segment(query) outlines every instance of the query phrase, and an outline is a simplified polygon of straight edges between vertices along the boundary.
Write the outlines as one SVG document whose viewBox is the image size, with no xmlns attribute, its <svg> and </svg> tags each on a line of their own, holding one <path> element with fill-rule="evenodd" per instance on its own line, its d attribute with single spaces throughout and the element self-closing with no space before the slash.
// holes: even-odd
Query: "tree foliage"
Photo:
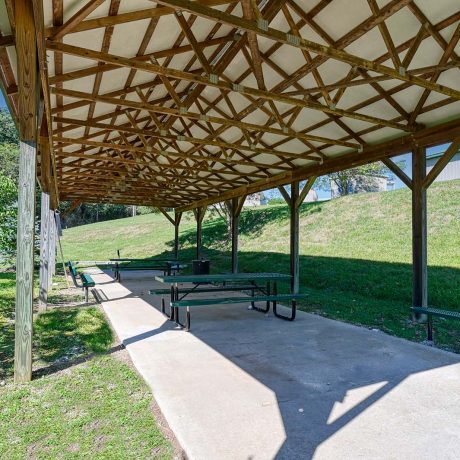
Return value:
<svg viewBox="0 0 460 460">
<path fill-rule="evenodd" d="M 17 209 L 17 194 L 18 192 L 16 184 L 10 177 L 0 174 L 0 260 L 8 259 L 14 255 L 16 248 Z"/>
<path fill-rule="evenodd" d="M 17 145 L 19 141 L 18 134 L 16 127 L 12 118 L 8 111 L 5 109 L 0 109 L 0 144 L 10 144 Z"/>
<path fill-rule="evenodd" d="M 333 173 L 318 178 L 316 184 L 322 190 L 331 191 L 331 185 L 334 184 L 338 195 L 343 196 L 353 193 L 357 190 L 364 191 L 370 191 L 374 189 L 376 177 L 389 174 L 389 171 L 384 164 L 380 162 L 377 162 Z"/>
</svg>

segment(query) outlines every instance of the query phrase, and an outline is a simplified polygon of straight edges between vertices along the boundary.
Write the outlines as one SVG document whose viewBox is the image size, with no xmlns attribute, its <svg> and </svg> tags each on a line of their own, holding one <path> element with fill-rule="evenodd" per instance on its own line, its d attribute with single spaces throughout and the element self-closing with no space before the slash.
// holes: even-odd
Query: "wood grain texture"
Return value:
<svg viewBox="0 0 460 460">
<path fill-rule="evenodd" d="M 36 41 L 34 19 L 32 7 L 32 3 L 27 0 L 18 0 L 15 2 L 16 36 L 16 48 L 18 56 L 18 81 L 19 95 L 18 112 L 19 130 L 21 139 L 25 141 L 35 141 L 37 134 L 37 88 L 38 82 Z"/>
<path fill-rule="evenodd" d="M 412 154 L 412 230 L 413 252 L 413 307 L 427 307 L 427 240 L 427 198 L 426 189 L 423 184 L 426 174 L 426 149 L 422 147 L 414 147 Z"/>
<path fill-rule="evenodd" d="M 300 223 L 299 214 L 299 207 L 297 203 L 299 196 L 300 182 L 296 181 L 291 184 L 290 205 L 290 273 L 292 277 L 291 280 L 291 293 L 299 293 L 299 274 L 300 270 L 299 265 L 299 227 Z"/>
<path fill-rule="evenodd" d="M 39 311 L 45 311 L 47 306 L 48 290 L 49 252 L 49 247 L 50 239 L 49 241 L 50 215 L 49 209 L 50 205 L 50 198 L 48 193 L 42 192 L 41 195 L 41 211 L 40 234 L 40 257 L 39 280 Z"/>
<path fill-rule="evenodd" d="M 14 374 L 15 382 L 19 383 L 31 380 L 32 369 L 33 299 L 34 237 L 35 213 L 35 183 L 36 161 L 36 143 L 21 141 L 20 146 L 19 169 L 19 180 L 17 244 L 16 279 L 16 311 L 15 334 L 15 355 Z"/>
</svg>

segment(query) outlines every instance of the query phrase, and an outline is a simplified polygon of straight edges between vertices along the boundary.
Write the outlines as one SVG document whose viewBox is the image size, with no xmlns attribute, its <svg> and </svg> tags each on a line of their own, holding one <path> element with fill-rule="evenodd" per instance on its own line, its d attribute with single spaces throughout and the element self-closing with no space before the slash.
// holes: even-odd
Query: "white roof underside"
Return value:
<svg viewBox="0 0 460 460">
<path fill-rule="evenodd" d="M 340 116 L 340 124 L 328 119 L 328 114 L 304 107 L 289 128 L 294 131 L 359 144 L 349 133 L 353 131 L 364 144 L 375 144 L 404 135 L 405 131 L 389 127 L 376 127 L 368 122 Z M 394 105 L 411 115 L 424 92 L 423 87 L 411 85 L 391 94 L 394 104 L 379 96 L 378 88 L 368 84 L 347 87 L 335 108 L 401 123 L 406 122 Z M 131 59 L 138 54 L 151 19 L 116 24 L 113 28 L 97 28 L 64 35 L 63 43 L 100 52 L 108 42 L 105 52 Z M 333 0 L 311 20 L 334 40 L 338 41 L 373 15 L 367 0 Z M 310 152 L 313 159 L 289 158 L 289 167 L 294 168 L 316 163 L 320 158 L 310 147 L 321 148 L 321 153 L 329 158 L 357 150 L 341 145 L 323 147 L 324 143 L 290 138 L 279 134 L 263 133 L 256 144 L 259 149 L 273 149 L 300 155 Z M 288 44 L 282 44 L 269 58 L 274 65 L 262 62 L 263 77 L 268 91 L 277 92 L 278 85 L 305 65 L 306 60 L 301 50 Z M 97 87 L 95 74 L 63 83 L 63 89 L 103 95 L 124 89 L 132 69 L 121 67 L 103 73 Z M 438 40 L 429 35 L 424 38 L 405 72 L 439 65 L 446 47 L 451 40 L 459 21 L 439 30 Z M 153 54 L 190 44 L 184 36 L 173 13 L 158 17 L 158 23 L 143 54 Z M 448 96 L 432 91 L 415 122 L 429 127 L 460 117 L 460 102 L 449 100 Z M 389 52 L 379 27 L 373 27 L 346 47 L 344 52 L 394 68 L 392 59 L 380 60 Z M 242 161 L 250 154 L 252 160 L 270 167 L 264 174 L 274 175 L 283 171 L 275 166 L 283 158 L 263 152 L 255 156 L 240 128 L 230 127 L 215 139 L 247 147 L 239 152 L 229 152 L 229 158 Z M 417 36 L 422 26 L 419 18 L 406 6 L 384 21 L 396 48 Z M 101 123 L 130 124 L 126 114 L 105 117 L 116 109 L 116 105 L 99 102 L 88 103 L 62 113 L 63 117 L 84 120 L 97 117 Z M 130 87 L 141 85 L 150 102 L 165 107 L 178 108 L 166 90 L 153 73 L 137 70 L 131 77 Z M 458 12 L 459 0 L 417 0 L 413 2 L 434 27 Z M 240 50 L 220 75 L 222 81 L 237 82 L 248 87 L 258 88 L 253 72 L 241 80 L 247 71 L 250 52 L 248 47 L 246 55 Z M 231 110 L 218 89 L 208 85 L 202 92 L 199 100 L 187 109 L 198 114 L 207 101 L 212 105 L 205 115 L 233 118 Z M 199 43 L 210 39 L 209 35 L 214 28 L 212 39 L 230 36 L 236 31 L 230 27 L 198 16 L 190 28 Z M 325 86 L 333 85 L 345 78 L 353 69 L 350 64 L 330 59 L 316 68 Z M 250 175 L 259 169 L 241 164 L 230 165 L 217 162 L 211 168 L 226 172 L 220 176 L 230 179 L 256 181 L 259 177 Z M 159 58 L 159 63 L 173 69 L 192 72 L 202 68 L 197 58 L 191 63 L 194 52 L 188 51 L 169 58 Z M 92 142 L 119 142 L 117 131 L 97 136 L 98 129 L 81 126 L 58 134 L 72 139 L 90 135 Z M 62 74 L 94 67 L 97 63 L 93 60 L 63 53 L 62 60 Z M 314 73 L 309 73 L 290 87 L 284 88 L 283 92 L 300 99 L 299 90 L 319 88 Z M 147 0 L 121 0 L 117 15 L 153 8 L 156 4 Z M 457 66 L 440 74 L 437 83 L 460 91 L 460 70 Z M 258 125 L 268 124 L 270 105 L 265 101 L 264 105 L 239 121 Z M 324 45 L 329 45 L 313 25 L 301 25 L 300 32 L 303 38 Z M 253 102 L 246 96 L 237 92 L 229 92 L 228 97 L 237 113 Z M 64 23 L 84 5 L 82 1 L 64 0 Z M 146 110 L 138 112 L 139 126 L 147 133 L 157 130 Z M 112 2 L 107 0 L 90 14 L 83 22 L 108 16 Z M 291 30 L 281 10 L 270 23 L 271 28 L 287 33 Z M 218 61 L 219 51 L 226 45 L 222 43 L 202 48 L 208 62 Z M 206 123 L 202 122 L 202 127 L 192 125 L 185 135 L 202 139 L 207 138 Z M 53 26 L 52 1 L 44 0 L 45 29 Z M 381 89 L 388 91 L 402 84 L 400 80 L 389 78 L 378 82 Z M 195 185 L 209 186 L 208 172 L 200 170 L 195 173 Z M 318 0 L 294 0 L 306 14 L 318 4 Z M 56 76 L 55 53 L 48 50 L 47 55 L 49 77 Z M 261 54 L 269 51 L 276 42 L 259 36 L 258 44 Z M 292 109 L 291 105 L 275 101 L 274 105 L 281 115 Z M 185 126 L 177 119 L 172 126 L 171 134 L 181 134 Z M 194 147 L 194 143 L 179 141 L 180 151 L 185 153 Z M 8 47 L 8 52 L 14 72 L 16 60 L 15 47 Z M 3 35 L 10 33 L 1 10 L 0 27 Z M 178 95 L 191 86 L 189 82 L 181 81 L 176 88 Z M 142 102 L 134 90 L 126 95 L 126 100 Z M 64 152 L 82 151 L 82 144 L 64 147 Z M 208 145 L 205 152 L 219 155 L 221 147 Z M 236 2 L 231 14 L 243 17 L 241 5 Z M 60 96 L 64 107 L 80 99 Z M 101 152 L 100 147 L 86 148 L 84 152 L 87 156 Z M 322 93 L 316 90 L 317 103 L 328 105 Z M 158 155 L 159 164 L 169 165 L 170 157 Z M 133 145 L 140 145 L 137 135 L 126 135 Z M 288 8 L 296 23 L 301 20 L 293 7 Z M 51 93 L 51 106 L 57 109 L 58 97 Z M 225 12 L 229 5 L 223 4 L 211 7 Z M 380 10 L 391 1 L 376 0 Z M 58 132 L 65 124 L 53 123 L 53 131 Z M 331 89 L 329 94 L 333 101 L 339 89 Z M 279 130 L 284 128 L 272 120 L 270 126 Z M 363 106 L 359 105 L 374 97 L 376 102 Z M 398 56 L 404 62 L 407 46 Z M 147 88 L 154 80 L 156 86 L 147 94 Z M 71 163 L 76 160 L 69 155 L 63 163 Z M 456 43 L 454 55 L 460 53 L 460 44 Z M 152 162 L 151 171 L 161 171 Z M 213 123 L 211 128 L 218 129 L 221 125 Z M 184 12 L 187 21 L 191 14 Z M 369 71 L 370 77 L 378 75 Z M 310 53 L 312 60 L 317 56 Z"/>
</svg>

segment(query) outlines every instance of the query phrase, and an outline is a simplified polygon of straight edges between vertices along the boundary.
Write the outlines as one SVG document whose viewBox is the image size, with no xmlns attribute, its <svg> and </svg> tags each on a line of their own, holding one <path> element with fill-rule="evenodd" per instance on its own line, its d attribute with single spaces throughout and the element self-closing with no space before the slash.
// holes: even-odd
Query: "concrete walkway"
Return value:
<svg viewBox="0 0 460 460">
<path fill-rule="evenodd" d="M 306 313 L 299 313 L 296 322 L 290 323 L 247 309 L 247 305 L 206 307 L 192 311 L 192 333 L 177 330 L 159 311 L 160 299 L 147 294 L 148 289 L 156 286 L 152 272 L 132 272 L 124 276 L 123 284 L 116 283 L 106 274 L 94 275 L 99 293 L 104 297 L 103 307 L 138 370 L 149 384 L 164 415 L 190 459 L 204 460 L 293 459 L 431 459 L 460 459 L 460 356 Z"/>
</svg>

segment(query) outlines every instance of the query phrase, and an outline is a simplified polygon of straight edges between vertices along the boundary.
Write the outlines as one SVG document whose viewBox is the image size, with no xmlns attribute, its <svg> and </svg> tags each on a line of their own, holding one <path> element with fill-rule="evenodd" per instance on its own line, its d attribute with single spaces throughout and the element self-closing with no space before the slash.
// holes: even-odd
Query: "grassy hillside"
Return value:
<svg viewBox="0 0 460 460">
<path fill-rule="evenodd" d="M 328 316 L 377 328 L 408 338 L 422 340 L 425 336 L 423 327 L 410 322 L 408 311 L 411 301 L 411 198 L 408 189 L 392 192 L 350 196 L 328 202 L 304 204 L 301 209 L 301 290 L 310 294 L 302 308 Z M 460 180 L 432 185 L 428 193 L 429 303 L 443 308 L 460 309 Z M 116 250 L 120 248 L 122 256 L 145 257 L 169 253 L 173 244 L 173 226 L 161 215 L 146 215 L 74 228 L 65 231 L 63 240 L 65 256 L 69 259 L 104 259 L 116 256 Z M 289 268 L 289 216 L 287 207 L 280 205 L 242 211 L 240 230 L 240 271 L 276 271 L 287 272 Z M 225 239 L 225 226 L 222 219 L 208 217 L 204 221 L 203 233 L 204 253 L 211 259 L 213 271 L 224 271 L 230 268 L 229 246 Z M 186 261 L 194 258 L 195 224 L 192 214 L 187 212 L 181 224 L 181 247 L 180 258 Z M 460 326 L 440 319 L 436 325 L 438 343 L 460 352 Z"/>
</svg>

